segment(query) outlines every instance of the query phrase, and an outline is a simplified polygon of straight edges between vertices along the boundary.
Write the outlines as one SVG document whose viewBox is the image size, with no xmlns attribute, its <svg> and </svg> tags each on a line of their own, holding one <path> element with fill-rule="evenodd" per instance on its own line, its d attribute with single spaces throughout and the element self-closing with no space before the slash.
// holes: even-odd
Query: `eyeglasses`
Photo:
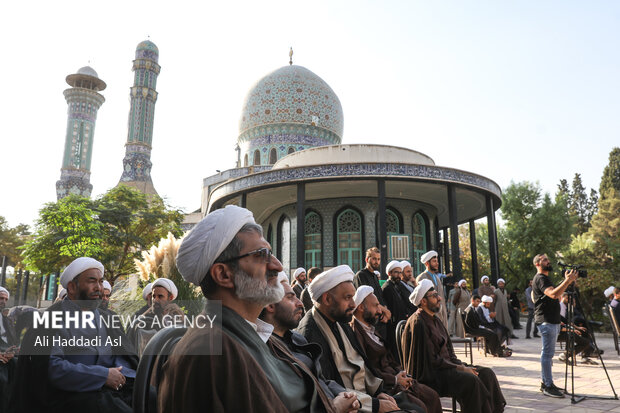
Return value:
<svg viewBox="0 0 620 413">
<path fill-rule="evenodd" d="M 423 298 L 427 298 L 425 299 L 432 298 L 436 298 L 440 295 L 436 292 L 433 292 L 435 293 L 425 295 Z"/>
<path fill-rule="evenodd" d="M 221 263 L 225 263 L 241 259 L 249 256 L 253 256 L 257 258 L 261 259 L 266 263 L 270 262 L 273 255 L 271 250 L 268 248 L 261 248 L 256 250 L 255 250 L 242 255 L 224 260 L 217 261 Z"/>
</svg>

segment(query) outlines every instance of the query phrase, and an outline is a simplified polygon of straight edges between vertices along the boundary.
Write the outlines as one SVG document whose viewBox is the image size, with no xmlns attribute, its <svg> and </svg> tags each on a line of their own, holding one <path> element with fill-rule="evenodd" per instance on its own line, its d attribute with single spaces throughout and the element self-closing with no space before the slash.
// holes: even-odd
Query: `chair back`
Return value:
<svg viewBox="0 0 620 413">
<path fill-rule="evenodd" d="M 399 358 L 402 367 L 404 364 L 402 348 L 402 340 L 401 342 L 403 332 L 406 324 L 406 320 L 403 320 L 399 321 L 396 327 L 395 333 L 396 345 Z"/>
<path fill-rule="evenodd" d="M 619 320 L 616 319 L 613 309 L 606 302 L 605 307 L 609 316 L 613 335 L 614 341 L 614 345 L 617 352 L 620 356 L 620 347 L 619 343 L 620 337 L 620 327 Z"/>
<path fill-rule="evenodd" d="M 133 403 L 133 409 L 134 413 L 153 413 L 157 412 L 157 397 L 162 368 L 172 350 L 187 330 L 186 328 L 167 327 L 155 334 L 145 347 L 136 372 L 136 377 L 134 382 Z M 151 385 L 152 377 L 154 385 Z"/>
</svg>

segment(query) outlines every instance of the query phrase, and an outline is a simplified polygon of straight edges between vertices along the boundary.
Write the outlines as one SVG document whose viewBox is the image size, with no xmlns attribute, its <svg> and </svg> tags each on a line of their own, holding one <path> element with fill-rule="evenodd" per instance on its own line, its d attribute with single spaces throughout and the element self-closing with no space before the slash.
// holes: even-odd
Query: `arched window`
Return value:
<svg viewBox="0 0 620 413">
<path fill-rule="evenodd" d="M 337 216 L 336 222 L 337 236 L 337 265 L 347 264 L 356 272 L 362 268 L 362 219 L 359 213 L 352 209 L 346 209 Z"/>
<path fill-rule="evenodd" d="M 269 160 L 269 164 L 275 164 L 277 160 L 277 152 L 275 148 L 272 148 L 270 151 Z"/>
<path fill-rule="evenodd" d="M 248 166 L 248 154 L 245 154 L 244 157 L 244 162 L 243 166 L 246 167 Z"/>
<path fill-rule="evenodd" d="M 268 227 L 267 234 L 267 240 L 270 244 L 272 248 L 274 247 L 273 232 L 273 228 L 271 222 Z"/>
<path fill-rule="evenodd" d="M 399 218 L 395 212 L 390 209 L 386 209 L 386 231 L 388 235 L 393 234 L 399 234 L 400 232 L 400 222 Z"/>
<path fill-rule="evenodd" d="M 425 267 L 420 261 L 421 256 L 427 251 L 427 225 L 424 217 L 421 213 L 417 213 L 413 216 L 412 225 L 412 240 L 413 252 L 412 263 L 414 271 L 414 275 L 422 273 L 425 269 Z"/>
<path fill-rule="evenodd" d="M 293 147 L 289 147 L 288 150 L 288 154 L 291 154 L 296 151 L 295 150 Z"/>
<path fill-rule="evenodd" d="M 254 160 L 253 165 L 260 165 L 261 163 L 260 151 L 257 148 L 254 152 Z"/>
<path fill-rule="evenodd" d="M 305 244 L 304 248 L 305 252 L 305 264 L 306 268 L 313 267 L 322 267 L 322 224 L 321 217 L 315 212 L 311 211 L 306 214 L 304 226 L 304 240 Z"/>
<path fill-rule="evenodd" d="M 286 273 L 290 275 L 290 259 L 291 237 L 291 226 L 290 219 L 283 215 L 280 219 L 278 223 L 277 234 L 278 238 L 277 249 L 277 257 L 281 262 Z"/>
</svg>

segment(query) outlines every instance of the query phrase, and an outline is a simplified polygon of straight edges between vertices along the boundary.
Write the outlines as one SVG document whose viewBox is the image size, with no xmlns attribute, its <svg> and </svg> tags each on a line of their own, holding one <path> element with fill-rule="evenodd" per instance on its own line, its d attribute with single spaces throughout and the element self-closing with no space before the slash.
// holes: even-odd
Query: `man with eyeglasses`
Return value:
<svg viewBox="0 0 620 413">
<path fill-rule="evenodd" d="M 456 398 L 460 405 L 462 413 L 492 413 L 503 412 L 506 403 L 501 391 L 496 377 L 491 369 L 477 366 L 469 366 L 461 362 L 455 355 L 450 337 L 444 325 L 437 315 L 439 311 L 442 298 L 434 288 L 432 281 L 423 278 L 410 297 L 413 304 L 418 306 L 418 311 L 407 321 L 402 338 L 402 343 L 404 367 L 413 378 L 435 390 L 441 396 L 451 396 Z"/>
<path fill-rule="evenodd" d="M 275 356 L 266 344 L 274 327 L 258 318 L 264 306 L 282 301 L 284 290 L 277 277 L 283 266 L 272 254 L 269 243 L 264 239 L 262 229 L 254 220 L 252 213 L 246 209 L 230 205 L 207 215 L 183 240 L 177 256 L 177 267 L 185 280 L 200 286 L 207 300 L 207 314 L 214 308 L 217 302 L 221 302 L 221 315 L 213 328 L 196 326 L 191 327 L 175 347 L 164 367 L 158 400 L 160 412 L 224 411 L 229 412 L 334 412 L 334 408 L 315 378 L 307 370 L 300 367 L 301 362 L 288 352 Z"/>
</svg>

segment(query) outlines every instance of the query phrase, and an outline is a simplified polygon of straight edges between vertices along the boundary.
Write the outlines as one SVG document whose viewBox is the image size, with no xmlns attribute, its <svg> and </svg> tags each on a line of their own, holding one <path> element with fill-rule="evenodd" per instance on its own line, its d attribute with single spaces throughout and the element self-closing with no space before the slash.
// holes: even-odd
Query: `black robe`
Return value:
<svg viewBox="0 0 620 413">
<path fill-rule="evenodd" d="M 448 333 L 442 322 L 435 316 L 430 316 L 420 309 L 407 321 L 402 338 L 404 367 L 415 379 L 431 387 L 441 396 L 451 396 L 456 398 L 460 405 L 462 413 L 499 413 L 503 411 L 506 404 L 495 375 L 491 369 L 475 366 L 479 376 L 466 372 L 459 371 L 458 365 L 464 365 L 456 356 Z M 433 322 L 433 328 L 441 332 L 440 336 L 432 336 L 427 317 Z M 449 359 L 443 359 L 440 355 L 440 351 L 446 351 L 449 355 Z"/>
<path fill-rule="evenodd" d="M 465 315 L 464 327 L 466 332 L 470 335 L 476 337 L 483 337 L 485 340 L 487 348 L 492 354 L 496 356 L 500 354 L 501 348 L 498 336 L 494 331 L 484 328 L 482 328 L 482 324 L 478 313 L 475 308 L 470 305 L 466 309 L 464 313 Z"/>
<path fill-rule="evenodd" d="M 58 389 L 49 380 L 48 373 L 51 345 L 35 345 L 37 337 L 47 336 L 52 344 L 51 337 L 58 335 L 53 329 L 30 328 L 26 333 L 23 338 L 15 376 L 15 384 L 10 399 L 8 411 L 15 413 L 30 412 L 28 413 L 49 412 L 67 413 L 67 411 L 92 413 L 105 412 L 119 413 L 124 411 L 131 410 L 133 380 L 127 379 L 126 384 L 119 392 L 104 386 L 99 391 L 79 392 L 71 392 Z M 112 354 L 121 355 L 128 360 L 132 369 L 137 369 L 138 358 L 129 340 L 121 330 L 111 326 L 106 328 L 108 336 L 113 340 L 121 340 L 123 347 L 112 347 Z M 45 311 L 63 311 L 63 301 L 58 301 Z M 112 314 L 106 310 L 98 309 L 103 316 Z"/>
</svg>

